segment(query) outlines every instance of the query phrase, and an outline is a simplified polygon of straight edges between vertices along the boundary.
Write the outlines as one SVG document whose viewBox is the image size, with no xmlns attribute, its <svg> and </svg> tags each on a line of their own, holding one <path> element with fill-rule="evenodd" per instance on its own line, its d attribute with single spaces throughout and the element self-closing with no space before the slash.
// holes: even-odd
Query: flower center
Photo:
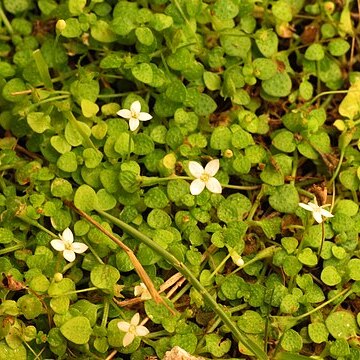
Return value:
<svg viewBox="0 0 360 360">
<path fill-rule="evenodd" d="M 137 112 L 133 111 L 131 111 L 131 117 L 137 119 L 139 115 Z"/>
<path fill-rule="evenodd" d="M 131 324 L 128 332 L 134 334 L 136 334 L 136 326 Z"/>
<path fill-rule="evenodd" d="M 200 176 L 200 180 L 206 183 L 206 181 L 207 183 L 210 177 L 208 174 L 204 173 Z"/>
<path fill-rule="evenodd" d="M 68 242 L 65 242 L 64 245 L 65 245 L 65 249 L 68 250 L 72 250 L 72 244 Z"/>
</svg>

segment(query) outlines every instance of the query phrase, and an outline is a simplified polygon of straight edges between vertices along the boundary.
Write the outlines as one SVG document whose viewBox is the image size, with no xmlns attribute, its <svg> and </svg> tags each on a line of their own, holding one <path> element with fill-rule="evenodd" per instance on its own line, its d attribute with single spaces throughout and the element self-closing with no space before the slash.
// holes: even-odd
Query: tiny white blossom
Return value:
<svg viewBox="0 0 360 360">
<path fill-rule="evenodd" d="M 123 346 L 125 347 L 131 344 L 135 338 L 136 337 L 140 337 L 145 336 L 149 334 L 149 330 L 144 326 L 143 325 L 139 325 L 140 321 L 140 317 L 139 313 L 136 313 L 129 322 L 121 321 L 118 322 L 117 325 L 120 331 L 122 331 L 126 333 L 123 339 Z"/>
<path fill-rule="evenodd" d="M 75 253 L 80 254 L 84 252 L 89 248 L 86 244 L 78 242 L 74 242 L 74 237 L 72 231 L 68 228 L 66 228 L 61 235 L 59 233 L 59 239 L 55 239 L 50 242 L 51 246 L 56 250 L 62 252 L 63 257 L 68 261 L 73 262 L 76 257 Z"/>
<path fill-rule="evenodd" d="M 148 300 L 152 298 L 152 297 L 149 291 L 144 283 L 140 283 L 140 285 L 135 286 L 134 289 L 134 295 L 137 296 L 141 296 L 141 300 Z"/>
<path fill-rule="evenodd" d="M 329 218 L 334 216 L 328 211 L 323 208 L 330 205 L 331 204 L 327 204 L 319 207 L 315 199 L 315 203 L 308 202 L 307 204 L 303 203 L 299 203 L 299 206 L 306 210 L 311 212 L 313 216 L 317 223 L 322 223 L 324 219 L 325 218 Z"/>
<path fill-rule="evenodd" d="M 192 195 L 198 195 L 204 190 L 205 186 L 210 192 L 215 193 L 222 193 L 222 188 L 220 182 L 213 176 L 218 172 L 220 164 L 218 159 L 211 160 L 204 168 L 197 162 L 193 161 L 189 161 L 189 169 L 192 176 L 197 179 L 193 180 L 190 186 L 190 191 Z"/>
<path fill-rule="evenodd" d="M 131 131 L 134 131 L 139 127 L 140 121 L 147 121 L 153 118 L 152 117 L 151 115 L 145 112 L 141 112 L 141 105 L 139 101 L 135 101 L 130 105 L 130 110 L 128 109 L 122 109 L 117 112 L 117 115 L 129 120 L 129 126 Z"/>
</svg>

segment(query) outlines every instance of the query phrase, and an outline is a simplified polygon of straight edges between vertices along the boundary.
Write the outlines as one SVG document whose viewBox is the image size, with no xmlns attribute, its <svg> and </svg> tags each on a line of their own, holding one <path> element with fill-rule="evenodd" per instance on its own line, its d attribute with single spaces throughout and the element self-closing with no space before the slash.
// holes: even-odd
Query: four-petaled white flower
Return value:
<svg viewBox="0 0 360 360">
<path fill-rule="evenodd" d="M 141 298 L 141 300 L 148 300 L 152 298 L 151 294 L 150 293 L 145 284 L 141 282 L 140 285 L 135 286 L 134 289 L 134 296 L 140 296 Z"/>
<path fill-rule="evenodd" d="M 84 252 L 89 248 L 86 244 L 78 242 L 74 242 L 74 237 L 72 231 L 68 228 L 66 228 L 61 235 L 59 233 L 59 239 L 55 239 L 50 242 L 51 246 L 56 250 L 62 252 L 63 257 L 68 261 L 73 262 L 76 257 L 75 253 L 80 254 Z"/>
<path fill-rule="evenodd" d="M 139 101 L 135 101 L 130 105 L 130 110 L 128 109 L 122 109 L 117 112 L 117 115 L 129 120 L 129 126 L 131 131 L 134 131 L 139 127 L 140 121 L 147 121 L 153 118 L 152 117 L 151 115 L 145 112 L 141 112 L 141 105 Z"/>
<path fill-rule="evenodd" d="M 308 204 L 303 203 L 299 203 L 299 206 L 306 210 L 311 212 L 313 216 L 317 223 L 322 223 L 324 219 L 329 218 L 334 216 L 328 211 L 323 208 L 331 205 L 329 204 L 328 204 L 320 206 L 318 205 L 316 200 L 316 198 L 314 203 L 310 202 L 306 203 Z"/>
<path fill-rule="evenodd" d="M 123 339 L 123 346 L 125 347 L 131 344 L 135 338 L 136 337 L 140 337 L 145 336 L 149 334 L 149 330 L 144 326 L 143 325 L 139 325 L 140 321 L 140 317 L 139 313 L 136 313 L 129 322 L 121 321 L 118 322 L 117 325 L 120 331 L 122 331 L 126 333 Z"/>
<path fill-rule="evenodd" d="M 213 176 L 218 172 L 219 168 L 219 159 L 214 159 L 207 163 L 204 169 L 198 162 L 192 161 L 189 162 L 189 170 L 192 176 L 197 179 L 193 180 L 190 186 L 190 191 L 192 195 L 198 195 L 204 190 L 205 186 L 210 192 L 215 193 L 222 193 L 222 188 L 220 182 Z"/>
</svg>

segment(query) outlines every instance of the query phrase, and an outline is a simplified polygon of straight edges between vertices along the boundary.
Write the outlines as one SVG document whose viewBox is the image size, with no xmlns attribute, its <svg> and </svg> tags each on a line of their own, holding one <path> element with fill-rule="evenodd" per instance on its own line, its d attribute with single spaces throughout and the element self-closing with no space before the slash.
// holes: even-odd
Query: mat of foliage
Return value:
<svg viewBox="0 0 360 360">
<path fill-rule="evenodd" d="M 162 359 L 167 351 L 213 359 L 360 359 L 360 259 L 359 238 L 360 134 L 359 9 L 357 1 L 255 0 L 149 0 L 127 1 L 103 0 L 2 0 L 0 10 L 0 172 L 0 298 L 0 359 Z"/>
</svg>

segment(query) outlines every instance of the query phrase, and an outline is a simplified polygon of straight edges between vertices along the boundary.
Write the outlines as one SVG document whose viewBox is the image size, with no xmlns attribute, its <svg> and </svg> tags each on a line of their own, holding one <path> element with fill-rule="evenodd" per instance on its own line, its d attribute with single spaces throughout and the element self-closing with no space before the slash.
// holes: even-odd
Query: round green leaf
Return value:
<svg viewBox="0 0 360 360">
<path fill-rule="evenodd" d="M 295 353 L 300 351 L 302 349 L 303 343 L 302 338 L 295 330 L 291 329 L 287 330 L 286 330 L 281 340 L 281 347 L 286 351 Z"/>
<path fill-rule="evenodd" d="M 155 229 L 164 229 L 170 226 L 172 221 L 170 216 L 164 211 L 159 209 L 153 209 L 149 214 L 147 218 L 148 225 Z"/>
<path fill-rule="evenodd" d="M 76 316 L 65 322 L 60 328 L 61 333 L 65 338 L 74 343 L 79 345 L 88 343 L 92 330 L 89 320 L 83 316 Z"/>
<path fill-rule="evenodd" d="M 262 87 L 263 89 L 268 95 L 276 97 L 284 97 L 289 95 L 291 91 L 292 87 L 292 82 L 289 76 L 286 72 L 280 72 L 271 78 L 263 81 L 262 83 Z"/>
<path fill-rule="evenodd" d="M 69 152 L 61 155 L 57 161 L 57 164 L 58 168 L 66 172 L 75 172 L 78 166 L 76 154 L 73 152 Z"/>
<path fill-rule="evenodd" d="M 360 280 L 360 259 L 351 259 L 348 263 L 347 265 L 349 273 L 350 278 L 355 281 Z"/>
<path fill-rule="evenodd" d="M 330 286 L 334 286 L 340 283 L 341 281 L 341 277 L 338 272 L 334 266 L 327 266 L 322 270 L 321 275 L 321 279 L 325 284 Z"/>
<path fill-rule="evenodd" d="M 270 57 L 274 55 L 277 51 L 278 49 L 278 38 L 276 33 L 271 29 L 261 29 L 256 32 L 255 37 L 256 35 L 255 41 L 257 46 L 262 54 L 266 57 Z"/>
<path fill-rule="evenodd" d="M 344 310 L 334 312 L 330 314 L 325 321 L 326 326 L 331 335 L 336 339 L 347 339 L 353 336 L 356 336 L 356 331 L 357 329 L 355 317 L 352 313 Z"/>
<path fill-rule="evenodd" d="M 146 84 L 150 84 L 153 80 L 153 71 L 150 65 L 146 63 L 142 63 L 133 67 L 131 71 L 132 71 L 133 76 L 138 80 Z"/>
<path fill-rule="evenodd" d="M 304 56 L 307 60 L 311 60 L 318 61 L 324 58 L 325 53 L 323 48 L 322 45 L 318 44 L 311 44 L 307 49 Z"/>
<path fill-rule="evenodd" d="M 256 334 L 260 334 L 264 333 L 265 329 L 265 319 L 261 317 L 261 316 L 258 312 L 250 310 L 246 310 L 244 314 L 240 316 L 237 322 L 238 327 L 243 331 L 246 333 Z"/>
<path fill-rule="evenodd" d="M 276 134 L 272 140 L 272 144 L 279 150 L 283 151 L 284 152 L 292 152 L 296 149 L 296 145 L 293 133 L 285 129 L 283 129 L 276 133 Z"/>
<path fill-rule="evenodd" d="M 323 322 L 316 322 L 308 325 L 308 333 L 311 340 L 316 343 L 319 344 L 328 340 L 328 337 L 329 333 L 326 326 Z"/>
<path fill-rule="evenodd" d="M 45 115 L 44 113 L 40 112 L 33 112 L 28 114 L 27 119 L 28 124 L 33 131 L 37 133 L 42 133 L 49 129 L 51 129 L 51 119 L 49 115 Z"/>
<path fill-rule="evenodd" d="M 135 30 L 135 34 L 139 42 L 144 45 L 149 46 L 153 43 L 154 39 L 154 36 L 151 30 L 147 27 L 137 27 Z"/>
<path fill-rule="evenodd" d="M 120 274 L 118 270 L 114 267 L 110 265 L 101 264 L 94 267 L 91 271 L 90 275 L 90 279 L 94 286 L 98 288 L 106 291 L 111 293 L 114 291 L 114 287 L 117 282 L 120 278 Z"/>
<path fill-rule="evenodd" d="M 74 203 L 76 207 L 84 211 L 90 211 L 94 209 L 98 206 L 96 193 L 95 192 L 89 185 L 83 184 L 76 190 L 74 198 Z"/>
<path fill-rule="evenodd" d="M 294 213 L 298 207 L 299 201 L 300 201 L 298 193 L 296 189 L 293 185 L 289 184 L 285 184 L 276 188 L 273 194 L 269 198 L 269 204 L 277 211 L 287 213 Z"/>
</svg>

